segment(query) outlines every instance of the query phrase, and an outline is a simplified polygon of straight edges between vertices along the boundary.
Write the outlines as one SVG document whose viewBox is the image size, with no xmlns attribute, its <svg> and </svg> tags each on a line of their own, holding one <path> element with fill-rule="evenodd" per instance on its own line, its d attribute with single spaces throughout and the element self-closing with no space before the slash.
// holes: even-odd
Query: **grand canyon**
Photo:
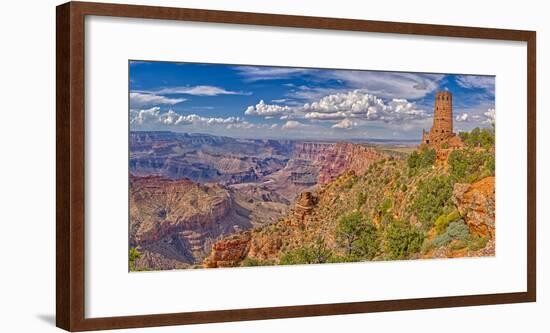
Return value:
<svg viewBox="0 0 550 333">
<path fill-rule="evenodd" d="M 362 143 L 285 140 L 251 140 L 201 134 L 150 131 L 131 132 L 130 137 L 130 239 L 131 271 L 271 265 L 276 264 L 339 262 L 344 261 L 454 257 L 494 255 L 494 171 L 489 164 L 495 147 L 480 141 L 482 130 L 461 135 L 471 142 L 469 147 L 457 136 L 451 136 L 455 146 L 450 148 L 443 140 L 441 145 L 372 144 Z M 347 226 L 345 221 L 361 220 L 364 215 L 371 232 L 363 236 L 372 244 L 352 245 L 362 237 L 358 226 Z M 397 237 L 395 244 L 386 243 L 390 237 Z M 354 238 L 346 246 L 346 236 Z M 409 240 L 400 244 L 402 236 Z M 473 174 L 462 168 L 472 168 Z"/>
<path fill-rule="evenodd" d="M 128 133 L 129 221 L 128 271 L 133 272 L 184 269 L 204 269 L 280 265 L 347 263 L 377 261 L 495 256 L 496 235 L 495 162 L 495 76 L 446 74 L 164 62 L 129 61 L 129 88 Z"/>
<path fill-rule="evenodd" d="M 139 246 L 141 254 L 135 267 L 160 269 L 181 268 L 200 265 L 211 252 L 216 241 L 226 236 L 279 222 L 296 203 L 301 193 L 309 193 L 318 186 L 330 183 L 344 172 L 364 173 L 370 165 L 383 158 L 397 156 L 397 152 L 384 152 L 371 146 L 341 142 L 310 142 L 271 140 L 249 140 L 209 135 L 166 132 L 131 132 L 130 137 L 130 243 L 133 248 Z"/>
</svg>

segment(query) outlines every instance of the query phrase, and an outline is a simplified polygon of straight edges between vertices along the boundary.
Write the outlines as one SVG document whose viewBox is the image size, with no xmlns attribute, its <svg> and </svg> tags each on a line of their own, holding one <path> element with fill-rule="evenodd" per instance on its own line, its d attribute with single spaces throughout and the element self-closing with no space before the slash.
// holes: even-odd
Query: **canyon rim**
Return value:
<svg viewBox="0 0 550 333">
<path fill-rule="evenodd" d="M 129 231 L 128 270 L 138 271 L 277 265 L 346 263 L 351 262 L 495 256 L 495 76 L 214 64 L 143 61 L 129 61 Z"/>
</svg>

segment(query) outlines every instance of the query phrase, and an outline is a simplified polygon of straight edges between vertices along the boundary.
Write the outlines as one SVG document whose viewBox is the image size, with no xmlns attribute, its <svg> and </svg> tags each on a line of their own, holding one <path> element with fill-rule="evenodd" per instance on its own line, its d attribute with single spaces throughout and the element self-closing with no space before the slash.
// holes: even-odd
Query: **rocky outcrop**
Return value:
<svg viewBox="0 0 550 333">
<path fill-rule="evenodd" d="M 203 266 L 208 268 L 217 267 L 222 267 L 239 266 L 242 260 L 246 257 L 262 260 L 271 261 L 277 260 L 283 247 L 288 246 L 290 241 L 294 241 L 303 235 L 304 231 L 305 225 L 311 222 L 311 218 L 319 198 L 309 191 L 301 193 L 291 211 L 286 218 L 275 224 L 271 224 L 246 232 L 229 236 L 218 241 L 213 245 L 211 254 L 205 261 Z"/>
<path fill-rule="evenodd" d="M 495 177 L 487 177 L 472 184 L 455 184 L 453 192 L 453 200 L 456 206 L 463 217 L 472 234 L 484 237 L 490 236 L 493 240 L 495 236 Z"/>
<path fill-rule="evenodd" d="M 295 205 L 294 210 L 294 214 L 299 220 L 303 220 L 304 219 L 306 215 L 310 214 L 314 207 L 316 203 L 316 199 L 311 192 L 302 192 L 299 197 Z"/>
<path fill-rule="evenodd" d="M 247 256 L 250 246 L 250 241 L 251 237 L 250 232 L 243 232 L 228 237 L 217 242 L 213 245 L 212 250 L 208 258 L 205 259 L 203 266 L 207 268 L 232 267 L 236 266 Z"/>
</svg>

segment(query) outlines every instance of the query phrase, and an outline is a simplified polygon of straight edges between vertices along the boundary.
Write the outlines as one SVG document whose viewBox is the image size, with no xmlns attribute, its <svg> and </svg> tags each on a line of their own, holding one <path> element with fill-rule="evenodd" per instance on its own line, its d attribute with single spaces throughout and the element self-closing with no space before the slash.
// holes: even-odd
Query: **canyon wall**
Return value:
<svg viewBox="0 0 550 333">
<path fill-rule="evenodd" d="M 371 147 L 344 142 L 336 143 L 298 143 L 294 149 L 293 158 L 313 161 L 321 166 L 317 182 L 322 185 L 328 183 L 333 180 L 345 171 L 353 171 L 357 174 L 363 174 L 372 163 L 386 156 L 387 155 Z"/>
</svg>

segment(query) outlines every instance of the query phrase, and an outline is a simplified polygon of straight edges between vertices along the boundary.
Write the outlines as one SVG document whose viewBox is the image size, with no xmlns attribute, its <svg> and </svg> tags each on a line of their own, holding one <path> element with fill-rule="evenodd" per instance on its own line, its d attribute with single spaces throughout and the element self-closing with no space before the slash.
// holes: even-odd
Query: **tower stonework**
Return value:
<svg viewBox="0 0 550 333">
<path fill-rule="evenodd" d="M 459 145 L 461 144 L 460 140 L 453 131 L 453 121 L 452 98 L 452 93 L 448 91 L 441 91 L 436 93 L 434 106 L 433 123 L 429 133 L 423 130 L 422 135 L 422 145 L 426 145 L 438 147 L 445 143 L 452 146 Z"/>
</svg>

